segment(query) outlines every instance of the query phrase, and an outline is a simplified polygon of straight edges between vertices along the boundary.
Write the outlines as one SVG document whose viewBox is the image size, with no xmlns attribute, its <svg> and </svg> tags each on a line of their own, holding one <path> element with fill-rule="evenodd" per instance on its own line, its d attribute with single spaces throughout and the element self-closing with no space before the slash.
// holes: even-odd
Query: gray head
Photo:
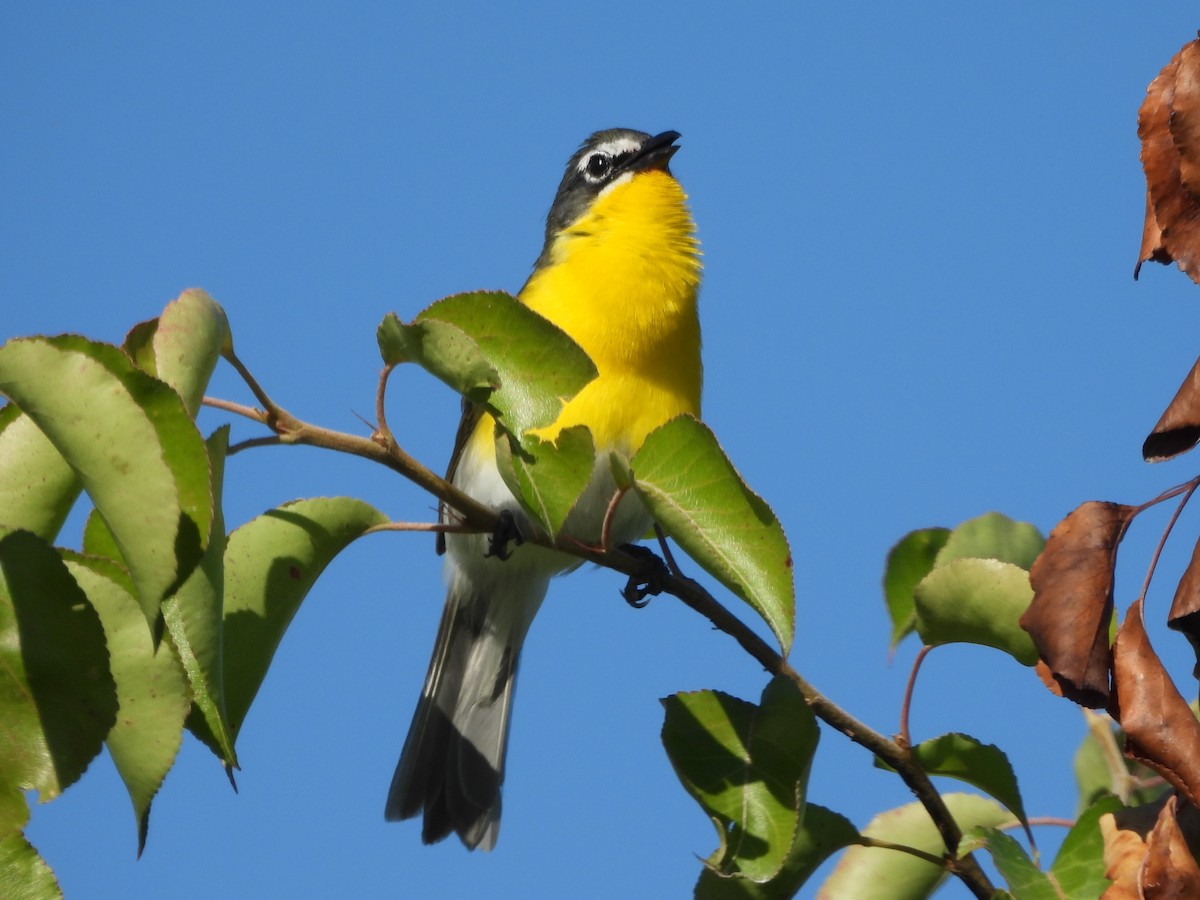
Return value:
<svg viewBox="0 0 1200 900">
<path fill-rule="evenodd" d="M 637 130 L 619 128 L 598 131 L 586 139 L 569 161 L 547 217 L 544 247 L 535 265 L 535 270 L 548 263 L 549 250 L 556 236 L 581 216 L 604 189 L 628 174 L 649 169 L 658 169 L 669 172 L 669 161 L 679 147 L 674 144 L 681 137 L 677 131 L 667 131 L 654 136 Z"/>
</svg>

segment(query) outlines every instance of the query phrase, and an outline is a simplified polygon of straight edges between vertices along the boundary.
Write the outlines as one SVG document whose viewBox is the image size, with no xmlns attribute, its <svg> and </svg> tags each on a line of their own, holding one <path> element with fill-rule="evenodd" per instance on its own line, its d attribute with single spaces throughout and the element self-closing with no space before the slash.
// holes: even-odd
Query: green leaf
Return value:
<svg viewBox="0 0 1200 900">
<path fill-rule="evenodd" d="M 403 324 L 394 313 L 389 313 L 377 329 L 377 339 L 384 362 L 389 366 L 414 361 L 459 393 L 477 402 L 484 402 L 489 393 L 500 386 L 500 376 L 475 342 L 456 326 L 435 320 L 417 321 L 409 325 Z"/>
<path fill-rule="evenodd" d="M 695 890 L 696 900 L 768 900 L 794 896 L 817 868 L 833 853 L 852 843 L 858 836 L 857 830 L 846 818 L 823 807 L 806 803 L 802 821 L 780 872 L 768 881 L 759 883 L 737 873 L 722 875 L 710 868 L 703 869 Z"/>
<path fill-rule="evenodd" d="M 0 536 L 0 722 L 4 723 L 5 740 L 0 741 L 0 793 L 36 789 L 44 803 L 80 777 L 101 746 L 116 719 L 117 699 L 104 634 L 99 618 L 51 545 L 28 531 L 14 531 Z"/>
<path fill-rule="evenodd" d="M 1111 883 L 1105 876 L 1104 843 L 1099 824 L 1100 818 L 1105 814 L 1114 813 L 1124 807 L 1114 795 L 1102 796 L 1080 815 L 1064 839 L 1050 871 L 1067 898 L 1086 898 L 1099 897 Z"/>
<path fill-rule="evenodd" d="M 118 717 L 106 740 L 108 750 L 129 793 L 137 824 L 138 855 L 144 847 L 151 803 L 175 759 L 181 743 L 184 722 L 191 704 L 191 696 L 179 660 L 169 643 L 155 647 L 125 570 L 110 560 L 62 551 L 65 565 L 98 614 L 106 636 L 118 704 Z"/>
<path fill-rule="evenodd" d="M 10 900 L 62 900 L 63 894 L 51 870 L 37 852 L 19 832 L 0 838 L 0 896 Z"/>
<path fill-rule="evenodd" d="M 31 531 L 49 541 L 55 538 L 82 489 L 82 485 L 75 473 L 32 420 L 12 404 L 0 408 L 0 524 L 12 529 L 20 528 Z"/>
<path fill-rule="evenodd" d="M 508 431 L 519 437 L 529 430 L 550 424 L 557 418 L 564 404 L 597 375 L 594 364 L 566 333 L 507 294 L 500 292 L 474 292 L 450 296 L 435 303 L 419 314 L 415 324 L 437 322 L 453 326 L 472 340 L 499 377 L 499 385 L 488 398 L 487 405 Z M 423 365 L 431 360 L 426 346 L 425 360 L 413 360 Z M 442 377 L 437 368 L 426 366 L 432 374 Z"/>
<path fill-rule="evenodd" d="M 1033 666 L 1039 657 L 1029 634 L 1018 625 L 1020 617 L 1032 600 L 1033 594 L 1027 571 L 1011 563 L 979 558 L 959 558 L 937 567 L 918 584 L 915 592 L 918 633 L 927 645 L 937 645 L 958 642 L 976 643 L 1002 650 L 1024 665 Z"/>
<path fill-rule="evenodd" d="M 983 841 L 983 846 L 989 851 L 998 870 L 1008 886 L 1013 896 L 1022 900 L 1062 900 L 1051 879 L 1036 866 L 1024 849 L 1016 840 L 993 827 L 980 827 L 974 831 Z"/>
<path fill-rule="evenodd" d="M 562 430 L 554 441 L 545 441 L 533 435 L 525 435 L 517 452 L 513 448 L 514 438 L 503 432 L 496 440 L 497 464 L 502 476 L 513 493 L 549 535 L 557 535 L 589 481 L 596 461 L 596 454 L 590 431 L 585 425 Z"/>
<path fill-rule="evenodd" d="M 24 794 L 17 790 L 8 790 L 3 778 L 0 776 L 0 839 L 9 834 L 18 833 L 22 830 L 29 820 L 29 808 Z"/>
<path fill-rule="evenodd" d="M 208 546 L 200 564 L 174 596 L 167 599 L 163 606 L 164 620 L 173 645 L 178 652 L 194 697 L 194 706 L 188 722 L 189 729 L 217 755 L 229 769 L 238 767 L 233 738 L 226 714 L 223 671 L 224 559 L 227 543 L 222 507 L 222 494 L 225 460 L 228 447 L 229 426 L 222 426 L 206 441 L 212 468 L 214 515 Z"/>
<path fill-rule="evenodd" d="M 223 347 L 230 338 L 228 322 L 224 311 L 204 290 L 188 289 L 170 302 L 158 318 L 135 326 L 126 338 L 125 349 L 139 367 L 168 384 L 179 393 L 190 415 L 195 417 Z"/>
<path fill-rule="evenodd" d="M 1033 524 L 1014 521 L 1001 513 L 991 512 L 965 522 L 954 529 L 938 554 L 936 565 L 942 566 L 956 559 L 965 558 L 995 559 L 1028 570 L 1045 545 L 1045 539 Z"/>
<path fill-rule="evenodd" d="M 276 649 L 297 609 L 323 570 L 339 552 L 373 526 L 387 524 L 388 518 L 367 504 L 353 498 L 338 497 L 301 500 L 270 510 L 231 533 L 225 555 L 224 608 L 224 683 L 227 720 L 235 738 L 265 676 Z"/>
<path fill-rule="evenodd" d="M 59 337 L 15 339 L 0 347 L 0 389 L 32 419 L 80 477 L 87 492 L 107 522 L 131 572 L 145 617 L 153 628 L 157 623 L 161 601 L 183 581 L 199 561 L 212 518 L 208 460 L 204 445 L 177 392 L 133 366 L 129 357 L 116 348 L 67 334 Z"/>
<path fill-rule="evenodd" d="M 122 553 L 104 519 L 94 507 L 88 514 L 83 527 L 82 548 L 83 552 L 88 555 L 102 557 L 117 562 L 127 569 Z"/>
<path fill-rule="evenodd" d="M 121 345 L 122 350 L 129 356 L 137 367 L 148 374 L 158 377 L 157 366 L 153 343 L 159 320 L 155 318 L 138 323 L 130 329 Z"/>
<path fill-rule="evenodd" d="M 738 873 L 753 881 L 765 882 L 781 873 L 804 812 L 804 798 L 809 771 L 819 735 L 815 718 L 795 686 L 783 677 L 775 677 L 764 689 L 759 706 L 712 690 L 676 695 L 662 700 L 666 713 L 661 737 L 680 781 L 716 823 L 721 846 L 705 864 L 724 874 Z"/>
<path fill-rule="evenodd" d="M 925 900 L 946 877 L 946 869 L 905 853 L 877 847 L 852 846 L 845 852 L 824 884 L 818 896 L 859 900 Z M 915 802 L 877 815 L 862 832 L 864 836 L 917 849 L 935 856 L 943 855 L 946 851 L 942 838 L 928 813 L 920 803 Z M 1011 813 L 993 800 L 975 794 L 952 793 L 943 795 L 943 800 L 960 828 L 965 831 L 981 826 L 1001 826 L 1012 822 Z"/>
<path fill-rule="evenodd" d="M 962 781 L 982 790 L 1001 802 L 1016 816 L 1028 833 L 1029 827 L 1015 773 L 1006 755 L 996 745 L 984 744 L 966 734 L 948 733 L 913 746 L 912 752 L 917 762 L 929 775 L 949 777 Z"/>
<path fill-rule="evenodd" d="M 934 527 L 911 532 L 894 545 L 888 554 L 883 583 L 884 595 L 892 625 L 891 646 L 893 650 L 901 640 L 915 629 L 916 618 L 914 592 L 917 583 L 933 569 L 938 552 L 943 548 L 951 533 L 949 529 Z"/>
<path fill-rule="evenodd" d="M 784 531 L 769 506 L 747 487 L 706 425 L 689 416 L 679 416 L 650 433 L 631 461 L 637 492 L 656 521 L 702 567 L 728 589 L 751 605 L 772 629 L 786 654 L 794 634 L 795 601 L 791 554 Z"/>
</svg>

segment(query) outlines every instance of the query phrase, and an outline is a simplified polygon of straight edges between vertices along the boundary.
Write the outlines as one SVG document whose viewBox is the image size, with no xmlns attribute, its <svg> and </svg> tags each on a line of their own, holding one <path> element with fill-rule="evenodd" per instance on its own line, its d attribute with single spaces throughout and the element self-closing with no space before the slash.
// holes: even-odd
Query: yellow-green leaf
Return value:
<svg viewBox="0 0 1200 900">
<path fill-rule="evenodd" d="M 164 383 L 135 368 L 129 357 L 116 348 L 69 335 L 52 338 L 15 339 L 0 347 L 0 390 L 33 420 L 75 472 L 108 525 L 133 578 L 143 613 L 152 627 L 156 624 L 162 599 L 173 591 L 199 562 L 210 529 L 212 513 L 208 460 L 204 445 L 178 394 Z"/>
<path fill-rule="evenodd" d="M 15 405 L 9 404 L 0 409 L 0 524 L 12 529 L 22 528 L 33 532 L 48 540 L 55 539 L 83 487 L 75 473 L 34 422 Z"/>
<path fill-rule="evenodd" d="M 191 704 L 191 695 L 178 658 L 169 641 L 155 648 L 126 572 L 111 560 L 62 551 L 65 565 L 100 617 L 110 654 L 110 664 L 118 701 L 118 717 L 105 742 L 130 796 L 137 825 L 137 844 L 139 856 L 145 843 L 151 803 L 175 759 L 181 743 L 184 722 Z"/>
<path fill-rule="evenodd" d="M 353 498 L 339 497 L 301 500 L 270 510 L 231 533 L 225 554 L 224 607 L 224 683 L 227 718 L 232 733 L 236 737 L 286 629 L 318 576 L 339 552 L 373 526 L 385 524 L 388 518 L 367 504 Z"/>
</svg>

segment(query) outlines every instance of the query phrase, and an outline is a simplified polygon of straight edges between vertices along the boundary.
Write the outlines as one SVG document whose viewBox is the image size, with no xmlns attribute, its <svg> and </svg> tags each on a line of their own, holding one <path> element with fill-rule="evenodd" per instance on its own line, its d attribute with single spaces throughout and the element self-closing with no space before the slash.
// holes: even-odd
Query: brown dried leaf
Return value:
<svg viewBox="0 0 1200 900">
<path fill-rule="evenodd" d="M 1140 821 L 1145 815 L 1146 807 L 1121 810 L 1115 814 L 1106 814 L 1101 817 L 1099 823 L 1104 846 L 1105 877 L 1114 883 L 1102 895 L 1101 900 L 1140 900 L 1137 883 L 1140 870 L 1146 854 L 1145 834 L 1152 828 L 1152 822 L 1142 825 Z"/>
<path fill-rule="evenodd" d="M 1139 252 L 1138 261 L 1135 266 L 1134 275 L 1135 280 L 1139 277 L 1142 264 L 1146 261 L 1151 261 L 1166 265 L 1173 261 L 1162 245 L 1162 232 L 1155 215 L 1153 203 L 1149 189 L 1146 190 L 1146 207 L 1141 246 Z"/>
<path fill-rule="evenodd" d="M 1108 502 L 1088 501 L 1074 510 L 1056 526 L 1029 574 L 1035 597 L 1019 623 L 1030 635 L 1062 695 L 1083 706 L 1101 708 L 1107 706 L 1110 693 L 1109 673 L 1111 657 L 1108 638 L 1113 607 L 1112 591 L 1117 546 L 1136 508 Z"/>
<path fill-rule="evenodd" d="M 1140 599 L 1132 604 L 1118 632 L 1112 649 L 1114 695 L 1111 712 L 1126 733 L 1125 754 L 1157 771 L 1195 806 L 1200 805 L 1200 724 L 1169 676 L 1150 643 L 1144 627 L 1142 604 Z"/>
<path fill-rule="evenodd" d="M 1142 894 L 1149 900 L 1176 900 L 1200 897 L 1200 869 L 1186 842 L 1176 816 L 1177 797 L 1171 797 L 1164 806 L 1147 841 L 1147 856 L 1141 879 Z"/>
<path fill-rule="evenodd" d="M 1200 41 L 1193 41 L 1184 47 L 1163 69 L 1147 88 L 1147 96 L 1139 111 L 1139 136 L 1142 141 L 1142 161 L 1147 183 L 1147 212 L 1135 278 L 1142 263 L 1148 260 L 1164 263 L 1174 260 L 1194 281 L 1200 282 Z"/>
<path fill-rule="evenodd" d="M 1134 274 L 1136 280 L 1143 262 L 1150 260 L 1164 264 L 1172 260 L 1163 243 L 1163 227 L 1160 222 L 1177 218 L 1180 213 L 1179 205 L 1185 196 L 1180 189 L 1181 183 L 1178 168 L 1178 158 L 1170 132 L 1170 109 L 1179 59 L 1177 54 L 1150 84 L 1138 115 L 1138 134 L 1142 143 L 1141 158 L 1147 184 L 1147 202 L 1142 244 Z M 1159 218 L 1158 209 L 1162 205 L 1162 218 Z"/>
<path fill-rule="evenodd" d="M 1126 809 L 1102 817 L 1099 824 L 1104 842 L 1105 876 L 1114 882 L 1102 896 L 1102 900 L 1141 900 L 1145 898 L 1192 898 L 1200 896 L 1200 870 L 1191 849 L 1200 834 L 1200 820 L 1194 808 L 1179 801 L 1175 795 L 1168 795 L 1150 805 Z"/>
<path fill-rule="evenodd" d="M 1185 45 L 1178 55 L 1178 64 L 1175 76 L 1171 110 L 1170 131 L 1175 148 L 1179 155 L 1180 178 L 1184 189 L 1193 198 L 1200 196 L 1200 39 Z"/>
<path fill-rule="evenodd" d="M 1192 646 L 1197 658 L 1197 663 L 1193 670 L 1194 677 L 1200 679 L 1200 540 L 1194 547 L 1192 558 L 1177 587 L 1168 619 L 1169 627 L 1184 634 Z"/>
<path fill-rule="evenodd" d="M 1200 359 L 1198 359 L 1184 380 L 1176 394 L 1143 444 L 1143 456 L 1146 461 L 1153 462 L 1163 461 L 1191 449 L 1200 441 Z"/>
</svg>

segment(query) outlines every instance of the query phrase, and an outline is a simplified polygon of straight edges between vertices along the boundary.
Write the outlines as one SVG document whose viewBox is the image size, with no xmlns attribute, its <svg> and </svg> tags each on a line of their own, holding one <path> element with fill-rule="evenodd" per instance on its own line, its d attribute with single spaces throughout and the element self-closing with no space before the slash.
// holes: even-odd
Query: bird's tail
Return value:
<svg viewBox="0 0 1200 900">
<path fill-rule="evenodd" d="M 446 603 L 426 680 L 389 791 L 385 813 L 387 820 L 408 819 L 424 812 L 422 838 L 425 843 L 437 842 L 455 831 L 468 848 L 493 849 L 498 833 L 505 754 L 518 661 L 525 635 L 545 593 L 547 582 L 531 585 L 528 579 L 518 579 L 521 594 L 515 595 L 513 580 L 496 580 L 485 590 L 458 571 L 451 575 Z"/>
</svg>

